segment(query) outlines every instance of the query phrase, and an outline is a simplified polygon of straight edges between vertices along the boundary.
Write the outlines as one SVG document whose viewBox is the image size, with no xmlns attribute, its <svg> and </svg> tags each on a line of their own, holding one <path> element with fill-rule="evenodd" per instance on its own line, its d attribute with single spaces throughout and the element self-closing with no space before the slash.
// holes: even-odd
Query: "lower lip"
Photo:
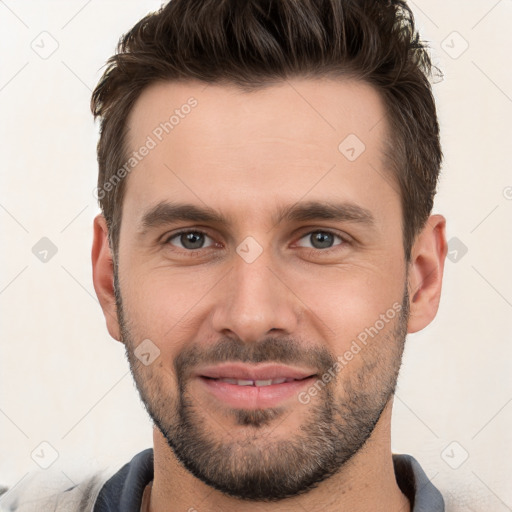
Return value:
<svg viewBox="0 0 512 512">
<path fill-rule="evenodd" d="M 199 377 L 199 379 L 210 393 L 214 395 L 217 399 L 234 408 L 253 409 L 260 409 L 277 406 L 284 400 L 298 394 L 303 388 L 309 385 L 315 380 L 314 376 L 306 379 L 293 381 L 265 386 L 241 386 L 203 377 Z"/>
</svg>

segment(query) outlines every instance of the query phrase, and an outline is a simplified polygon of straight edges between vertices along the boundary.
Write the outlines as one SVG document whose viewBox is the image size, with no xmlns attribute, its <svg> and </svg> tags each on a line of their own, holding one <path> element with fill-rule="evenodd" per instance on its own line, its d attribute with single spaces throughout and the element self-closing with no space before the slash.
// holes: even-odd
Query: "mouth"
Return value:
<svg viewBox="0 0 512 512">
<path fill-rule="evenodd" d="M 249 409 L 260 409 L 277 406 L 285 400 L 297 395 L 306 386 L 312 384 L 318 374 L 314 371 L 280 365 L 258 365 L 254 366 L 242 364 L 223 364 L 217 366 L 200 369 L 195 375 L 202 384 L 202 388 L 211 396 L 231 407 Z"/>
<path fill-rule="evenodd" d="M 285 378 L 269 379 L 259 380 L 245 379 L 223 378 L 211 378 L 213 377 L 202 376 L 203 378 L 216 381 L 223 382 L 233 385 L 242 386 L 248 386 L 263 387 L 277 385 L 285 383 L 292 382 L 301 381 L 309 379 L 316 375 L 312 375 L 301 379 Z"/>
<path fill-rule="evenodd" d="M 318 371 L 283 365 L 273 364 L 265 364 L 251 365 L 240 363 L 226 363 L 218 365 L 200 368 L 196 371 L 196 376 L 212 379 L 223 380 L 232 384 L 243 385 L 267 386 L 273 384 L 279 384 L 296 380 L 301 380 L 316 375 Z"/>
</svg>

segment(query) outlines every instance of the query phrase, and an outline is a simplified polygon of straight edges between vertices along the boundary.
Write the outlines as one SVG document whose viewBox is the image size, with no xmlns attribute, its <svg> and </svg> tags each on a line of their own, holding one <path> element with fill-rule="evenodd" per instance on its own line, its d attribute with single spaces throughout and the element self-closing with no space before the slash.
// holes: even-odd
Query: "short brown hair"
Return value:
<svg viewBox="0 0 512 512">
<path fill-rule="evenodd" d="M 416 235 L 422 228 L 431 212 L 442 158 L 436 109 L 429 79 L 433 67 L 425 45 L 420 41 L 411 11 L 404 0 L 172 0 L 156 12 L 148 14 L 120 39 L 116 54 L 108 60 L 106 69 L 92 95 L 91 108 L 95 118 L 101 117 L 101 132 L 97 148 L 99 170 L 98 185 L 100 206 L 108 224 L 110 245 L 115 256 L 118 247 L 125 180 L 121 180 L 105 193 L 104 186 L 126 162 L 126 130 L 127 118 L 136 100 L 147 86 L 158 81 L 196 80 L 237 85 L 244 90 L 252 90 L 293 77 L 313 78 L 346 76 L 361 80 L 375 87 L 385 102 L 389 128 L 387 162 L 399 186 L 401 198 L 404 249 L 407 261 Z"/>
</svg>

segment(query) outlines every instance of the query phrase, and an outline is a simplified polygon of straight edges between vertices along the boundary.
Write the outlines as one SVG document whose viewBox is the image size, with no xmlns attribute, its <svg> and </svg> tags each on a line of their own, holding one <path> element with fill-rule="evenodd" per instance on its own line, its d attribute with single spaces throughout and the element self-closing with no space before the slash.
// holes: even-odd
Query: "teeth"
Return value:
<svg viewBox="0 0 512 512">
<path fill-rule="evenodd" d="M 256 386 L 268 386 L 272 384 L 272 380 L 256 380 L 255 383 Z"/>
<path fill-rule="evenodd" d="M 242 386 L 251 386 L 255 383 L 251 380 L 237 380 L 236 383 L 237 385 Z"/>
<path fill-rule="evenodd" d="M 283 378 L 271 380 L 255 380 L 257 381 L 249 380 L 241 380 L 226 378 L 222 378 L 217 380 L 231 384 L 242 386 L 255 386 L 259 387 L 263 386 L 267 386 L 275 384 L 281 384 L 285 382 L 290 382 L 296 379 L 289 379 Z"/>
</svg>

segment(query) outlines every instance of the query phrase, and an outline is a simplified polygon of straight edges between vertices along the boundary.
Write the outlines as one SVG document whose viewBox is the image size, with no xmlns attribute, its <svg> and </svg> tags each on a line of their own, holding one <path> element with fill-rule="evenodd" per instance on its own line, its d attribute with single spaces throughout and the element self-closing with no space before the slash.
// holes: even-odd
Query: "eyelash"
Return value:
<svg viewBox="0 0 512 512">
<path fill-rule="evenodd" d="M 331 235 L 340 239 L 341 243 L 325 249 L 319 249 L 312 247 L 300 247 L 306 250 L 313 251 L 319 254 L 327 255 L 334 251 L 339 250 L 340 247 L 351 244 L 351 240 L 347 236 L 343 236 L 336 232 L 328 229 L 314 229 L 302 234 L 298 240 L 298 241 L 309 235 L 316 233 L 322 233 Z M 169 245 L 169 241 L 184 234 L 193 233 L 200 234 L 213 239 L 208 233 L 200 229 L 184 229 L 165 237 L 163 241 L 163 245 Z M 202 250 L 206 250 L 215 248 L 215 243 L 210 247 L 194 249 L 188 249 L 174 248 L 178 253 L 187 254 L 197 253 Z"/>
</svg>

